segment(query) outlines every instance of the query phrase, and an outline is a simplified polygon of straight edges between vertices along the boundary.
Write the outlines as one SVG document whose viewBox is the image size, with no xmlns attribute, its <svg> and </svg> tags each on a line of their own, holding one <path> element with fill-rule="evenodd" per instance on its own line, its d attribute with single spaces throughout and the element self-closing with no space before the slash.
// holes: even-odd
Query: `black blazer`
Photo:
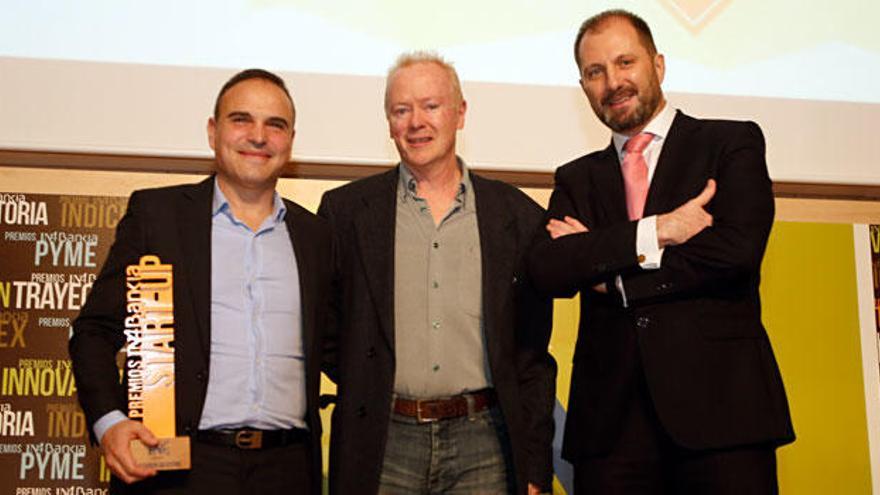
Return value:
<svg viewBox="0 0 880 495">
<path fill-rule="evenodd" d="M 398 168 L 331 190 L 324 195 L 318 213 L 329 220 L 335 239 L 337 276 L 334 297 L 338 318 L 336 348 L 328 363 L 328 373 L 337 381 L 339 398 L 331 420 L 330 485 L 332 493 L 377 493 L 390 417 L 395 372 L 394 299 L 394 241 L 398 176 Z M 527 481 L 549 487 L 552 480 L 551 442 L 553 434 L 552 412 L 555 402 L 555 363 L 547 351 L 552 320 L 552 300 L 536 295 L 526 273 L 525 258 L 530 241 L 543 219 L 542 209 L 525 195 L 509 185 L 470 174 L 476 199 L 482 263 L 484 329 L 491 374 L 510 437 L 519 493 L 524 493 Z"/>
<path fill-rule="evenodd" d="M 118 225 L 114 244 L 79 316 L 74 323 L 74 332 L 69 345 L 80 402 L 85 413 L 91 435 L 94 422 L 111 410 L 127 411 L 126 388 L 119 383 L 115 355 L 124 344 L 123 323 L 125 312 L 125 266 L 137 263 L 141 255 L 154 254 L 174 266 L 175 370 L 176 427 L 178 435 L 195 435 L 206 396 L 209 372 L 211 268 L 211 215 L 214 181 L 213 177 L 198 184 L 137 191 L 131 195 L 126 213 Z M 296 204 L 285 200 L 287 210 L 285 218 L 298 264 L 301 293 L 302 325 L 306 363 L 307 424 L 311 432 L 313 480 L 321 480 L 320 436 L 321 424 L 318 414 L 318 403 L 322 332 L 326 322 L 331 274 L 331 255 L 330 234 L 325 222 Z"/>
<path fill-rule="evenodd" d="M 663 427 L 677 444 L 690 449 L 709 449 L 764 442 L 782 444 L 794 440 L 786 397 L 768 337 L 762 325 L 759 292 L 760 265 L 774 216 L 774 202 L 765 160 L 765 143 L 759 127 L 751 122 L 697 120 L 678 112 L 663 146 L 646 201 L 645 216 L 669 212 L 700 193 L 710 177 L 717 181 L 717 192 L 707 208 L 715 223 L 682 245 L 666 247 L 659 270 L 641 270 L 636 253 L 636 222 L 628 220 L 620 163 L 613 145 L 558 168 L 548 218 L 576 217 L 591 231 L 552 240 L 546 232 L 539 234 L 529 259 L 534 282 L 546 292 L 565 298 L 581 292 L 581 312 L 562 455 L 569 460 L 606 451 L 618 436 L 622 410 L 642 368 L 652 400 Z M 629 308 L 624 308 L 614 286 L 615 275 L 621 275 Z M 606 282 L 612 293 L 606 296 L 589 289 L 598 282 Z"/>
</svg>

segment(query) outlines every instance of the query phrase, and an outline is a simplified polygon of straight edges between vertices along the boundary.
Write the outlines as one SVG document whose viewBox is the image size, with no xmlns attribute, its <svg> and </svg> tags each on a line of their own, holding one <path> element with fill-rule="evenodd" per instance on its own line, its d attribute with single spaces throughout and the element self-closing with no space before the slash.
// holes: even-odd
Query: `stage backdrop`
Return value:
<svg viewBox="0 0 880 495">
<path fill-rule="evenodd" d="M 0 371 L 2 378 L 0 390 L 0 493 L 92 493 L 87 490 L 105 490 L 109 474 L 97 450 L 89 448 L 85 419 L 76 401 L 76 388 L 67 351 L 67 344 L 71 323 L 82 306 L 114 236 L 114 228 L 126 206 L 126 197 L 26 194 L 3 192 L 0 196 Z M 72 487 L 85 489 L 64 492 Z"/>
<path fill-rule="evenodd" d="M 57 493 L 54 488 L 82 487 L 95 493 L 106 487 L 107 473 L 100 455 L 89 446 L 82 415 L 75 405 L 75 389 L 66 352 L 70 324 L 82 302 L 112 238 L 112 228 L 124 210 L 125 196 L 134 188 L 200 180 L 195 176 L 0 168 L 0 232 L 0 408 L 0 492 Z M 880 252 L 880 230 L 863 225 L 775 222 L 763 268 L 764 320 L 776 351 L 791 404 L 798 441 L 778 451 L 781 493 L 823 495 L 828 493 L 867 494 L 872 493 L 872 447 L 877 448 L 880 400 L 875 290 L 880 270 L 871 268 L 871 254 Z M 564 420 L 577 320 L 577 300 L 558 300 L 551 349 L 559 364 L 557 404 L 557 454 Z M 314 210 L 322 192 L 340 182 L 283 179 L 278 189 Z M 572 475 L 566 463 L 557 459 L 556 493 L 570 493 Z M 547 190 L 528 190 L 540 202 L 546 202 Z M 332 392 L 332 385 L 324 379 L 325 392 Z M 322 414 L 329 431 L 329 410 Z M 873 466 L 879 465 L 875 451 Z"/>
</svg>

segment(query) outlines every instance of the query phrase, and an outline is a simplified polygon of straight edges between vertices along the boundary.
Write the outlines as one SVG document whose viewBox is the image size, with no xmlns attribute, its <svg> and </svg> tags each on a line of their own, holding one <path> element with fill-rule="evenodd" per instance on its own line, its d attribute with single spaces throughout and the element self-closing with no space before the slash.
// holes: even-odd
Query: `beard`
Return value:
<svg viewBox="0 0 880 495">
<path fill-rule="evenodd" d="M 659 87 L 659 83 L 653 82 L 642 95 L 635 87 L 629 86 L 622 87 L 604 96 L 601 101 L 601 106 L 596 113 L 602 122 L 608 127 L 615 132 L 624 134 L 645 125 L 654 114 L 660 105 L 662 94 Z M 616 111 L 610 108 L 610 103 L 619 97 L 635 96 L 637 104 L 629 113 Z"/>
</svg>

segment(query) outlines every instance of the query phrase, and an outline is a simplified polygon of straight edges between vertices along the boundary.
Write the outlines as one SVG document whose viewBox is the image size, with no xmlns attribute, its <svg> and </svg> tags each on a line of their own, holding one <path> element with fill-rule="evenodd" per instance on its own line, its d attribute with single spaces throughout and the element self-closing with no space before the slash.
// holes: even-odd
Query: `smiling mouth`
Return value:
<svg viewBox="0 0 880 495">
<path fill-rule="evenodd" d="M 605 98 L 603 101 L 604 106 L 614 108 L 620 107 L 632 99 L 636 97 L 636 92 L 631 90 L 621 90 L 614 93 Z"/>
<path fill-rule="evenodd" d="M 268 159 L 272 156 L 268 153 L 264 152 L 252 151 L 239 151 L 239 154 L 245 156 L 245 157 L 258 158 L 264 158 Z"/>
<path fill-rule="evenodd" d="M 434 139 L 431 137 L 408 137 L 406 141 L 410 145 L 416 147 L 423 146 L 431 142 Z"/>
</svg>

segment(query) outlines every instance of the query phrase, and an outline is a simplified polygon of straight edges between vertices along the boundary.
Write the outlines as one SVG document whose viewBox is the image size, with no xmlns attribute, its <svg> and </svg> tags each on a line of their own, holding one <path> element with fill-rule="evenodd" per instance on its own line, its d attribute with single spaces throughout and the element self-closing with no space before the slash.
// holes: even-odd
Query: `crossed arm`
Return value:
<svg viewBox="0 0 880 495">
<path fill-rule="evenodd" d="M 671 212 L 659 216 L 656 223 L 657 229 L 657 243 L 661 249 L 667 246 L 682 244 L 704 229 L 712 225 L 712 216 L 705 209 L 706 204 L 710 201 L 715 192 L 715 182 L 711 178 L 702 192 L 697 196 Z M 545 227 L 551 238 L 555 239 L 568 235 L 589 232 L 589 229 L 576 218 L 567 215 L 561 220 L 551 218 Z M 607 294 L 609 289 L 604 281 L 594 285 L 592 289 L 598 293 Z"/>
<path fill-rule="evenodd" d="M 536 241 L 531 256 L 532 275 L 539 288 L 558 297 L 569 297 L 582 288 L 600 285 L 620 275 L 629 303 L 698 291 L 744 280 L 758 272 L 773 218 L 773 196 L 764 158 L 764 141 L 757 124 L 737 125 L 719 147 L 717 162 L 705 166 L 710 177 L 702 191 L 673 209 L 657 216 L 657 244 L 664 249 L 661 268 L 654 270 L 641 270 L 636 251 L 636 222 L 624 221 L 602 225 L 590 225 L 595 221 L 590 202 L 582 200 L 583 191 L 574 187 L 571 176 L 557 177 L 557 186 L 551 198 L 546 234 Z"/>
</svg>

